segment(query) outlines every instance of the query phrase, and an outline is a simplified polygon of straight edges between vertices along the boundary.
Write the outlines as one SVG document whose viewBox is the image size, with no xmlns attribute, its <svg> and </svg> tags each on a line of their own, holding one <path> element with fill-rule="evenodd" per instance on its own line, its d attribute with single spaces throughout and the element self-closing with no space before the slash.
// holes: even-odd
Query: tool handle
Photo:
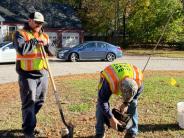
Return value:
<svg viewBox="0 0 184 138">
<path fill-rule="evenodd" d="M 46 64 L 49 75 L 51 81 L 54 91 L 56 91 L 56 86 L 54 82 L 53 75 L 52 75 L 50 67 L 48 62 L 46 53 L 43 46 L 39 46 L 41 47 L 41 52 L 43 56 L 44 60 Z"/>
<path fill-rule="evenodd" d="M 167 27 L 170 21 L 171 20 L 174 13 L 174 11 L 172 11 L 169 17 L 169 18 L 166 23 L 162 32 L 161 36 L 159 38 L 159 40 L 158 40 L 156 45 L 151 52 L 151 53 L 148 58 L 146 63 L 142 71 L 144 73 L 145 70 L 149 62 L 151 57 L 155 51 L 159 44 L 162 38 L 165 33 Z"/>
<path fill-rule="evenodd" d="M 56 103 L 58 106 L 62 121 L 63 121 L 64 125 L 68 128 L 69 126 L 66 122 L 64 116 L 62 108 L 60 103 L 59 96 L 57 92 L 55 83 L 54 82 L 53 75 L 52 75 L 50 67 L 48 62 L 46 53 L 43 46 L 39 46 L 41 47 L 41 52 L 43 56 L 43 58 L 46 64 L 50 79 L 54 90 L 54 94 L 56 101 Z"/>
</svg>

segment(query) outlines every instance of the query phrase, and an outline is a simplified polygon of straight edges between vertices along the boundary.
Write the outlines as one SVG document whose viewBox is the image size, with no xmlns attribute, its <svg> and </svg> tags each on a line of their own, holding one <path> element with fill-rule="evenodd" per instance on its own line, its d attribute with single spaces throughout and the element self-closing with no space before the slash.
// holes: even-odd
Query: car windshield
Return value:
<svg viewBox="0 0 184 138">
<path fill-rule="evenodd" d="M 3 42 L 1 43 L 0 44 L 0 48 L 9 43 L 11 42 Z"/>
</svg>

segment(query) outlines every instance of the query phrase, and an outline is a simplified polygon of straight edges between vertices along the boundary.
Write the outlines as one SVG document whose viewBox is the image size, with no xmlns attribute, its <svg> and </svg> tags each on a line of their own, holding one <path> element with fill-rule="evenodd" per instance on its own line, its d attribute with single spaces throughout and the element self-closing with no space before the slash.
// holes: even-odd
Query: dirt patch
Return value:
<svg viewBox="0 0 184 138">
<path fill-rule="evenodd" d="M 74 137 L 79 138 L 92 138 L 95 134 L 94 130 L 95 122 L 95 113 L 96 97 L 93 97 L 93 99 L 90 99 L 94 107 L 87 112 L 73 112 L 69 111 L 67 107 L 72 103 L 78 102 L 78 98 L 81 96 L 79 93 L 72 91 L 74 90 L 67 85 L 66 84 L 67 81 L 75 80 L 75 81 L 88 78 L 94 79 L 97 82 L 99 78 L 99 74 L 83 74 L 79 75 L 71 75 L 59 77 L 55 77 L 56 86 L 59 93 L 61 97 L 61 101 L 67 121 L 71 121 L 75 127 Z M 19 94 L 19 90 L 18 83 L 8 83 L 6 84 L 0 85 L 0 113 L 1 111 L 0 120 L 0 136 L 9 138 L 10 137 L 18 137 L 22 136 L 21 129 L 21 104 Z M 51 138 L 56 137 L 60 137 L 61 129 L 63 125 L 60 120 L 61 120 L 59 114 L 52 91 L 51 85 L 49 83 L 49 88 L 48 97 L 46 102 L 44 106 L 38 115 L 38 123 L 37 127 L 43 129 L 43 136 Z M 184 72 L 182 71 L 173 72 L 165 71 L 147 71 L 144 73 L 146 78 L 156 74 L 166 76 L 173 76 L 184 77 Z M 125 134 L 115 132 L 109 128 L 106 132 L 106 135 L 110 138 L 114 137 L 115 138 L 121 137 Z M 142 120 L 141 116 L 139 120 Z M 40 136 L 42 135 L 37 135 Z"/>
</svg>

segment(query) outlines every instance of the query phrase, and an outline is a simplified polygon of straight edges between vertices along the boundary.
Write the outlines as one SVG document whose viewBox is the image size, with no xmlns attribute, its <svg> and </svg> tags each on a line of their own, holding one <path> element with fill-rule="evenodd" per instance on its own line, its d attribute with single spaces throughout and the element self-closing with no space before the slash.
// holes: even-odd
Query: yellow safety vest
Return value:
<svg viewBox="0 0 184 138">
<path fill-rule="evenodd" d="M 30 53 L 23 55 L 22 55 L 17 52 L 17 56 L 16 59 L 20 61 L 20 65 L 22 70 L 28 71 L 41 70 L 45 68 L 46 70 L 47 68 L 46 64 L 43 58 L 43 54 L 41 53 L 41 49 L 37 47 L 35 47 L 33 51 Z M 49 40 L 48 35 L 44 33 L 42 33 L 38 36 L 36 36 L 31 32 L 25 31 L 27 30 L 21 29 L 23 30 L 18 30 L 20 34 L 24 37 L 25 41 L 29 41 L 30 39 L 37 38 L 41 39 L 42 41 L 46 41 L 48 42 Z"/>
<path fill-rule="evenodd" d="M 113 93 L 117 95 L 121 95 L 121 93 L 119 85 L 120 85 L 119 82 L 127 77 L 130 78 L 134 79 L 136 82 L 139 88 L 141 86 L 143 79 L 143 75 L 141 70 L 135 66 L 131 64 L 125 63 L 116 63 L 111 65 L 110 65 L 105 68 L 101 73 L 101 77 L 105 78 L 109 84 L 110 88 L 112 92 Z M 100 88 L 102 84 L 99 84 L 99 86 Z"/>
</svg>

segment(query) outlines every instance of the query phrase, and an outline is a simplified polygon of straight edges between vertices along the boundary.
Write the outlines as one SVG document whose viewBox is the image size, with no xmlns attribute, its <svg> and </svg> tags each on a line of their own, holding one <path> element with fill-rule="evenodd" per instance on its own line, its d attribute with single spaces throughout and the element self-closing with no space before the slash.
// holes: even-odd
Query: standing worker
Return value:
<svg viewBox="0 0 184 138">
<path fill-rule="evenodd" d="M 110 123 L 110 125 L 113 129 L 118 130 L 118 125 L 123 125 L 115 118 L 110 109 L 109 100 L 112 94 L 118 95 L 122 96 L 123 102 L 120 108 L 121 113 L 124 114 L 126 113 L 131 115 L 132 121 L 133 123 L 131 127 L 127 130 L 125 135 L 124 138 L 135 138 L 138 132 L 138 120 L 137 105 L 137 101 L 140 94 L 143 90 L 143 75 L 141 70 L 135 66 L 131 64 L 125 63 L 116 63 L 106 67 L 101 73 L 100 75 L 101 75 L 99 86 L 98 99 L 96 109 L 96 138 L 105 138 L 105 128 L 104 123 L 105 125 L 105 120 L 108 119 Z"/>
<path fill-rule="evenodd" d="M 43 46 L 45 50 L 49 55 L 53 55 L 54 54 L 53 47 L 49 46 L 49 38 L 47 34 L 43 32 L 42 25 L 43 27 L 44 20 L 44 16 L 39 12 L 34 12 L 29 15 L 29 18 L 23 29 L 16 31 L 15 35 L 14 44 L 17 52 L 16 63 L 16 70 L 19 76 L 18 81 L 20 89 L 20 94 L 22 106 L 22 118 L 23 122 L 22 126 L 23 132 L 26 138 L 34 138 L 34 130 L 36 126 L 36 114 L 38 113 L 42 106 L 45 100 L 48 87 L 48 76 L 47 67 L 41 51 L 41 47 Z"/>
</svg>

